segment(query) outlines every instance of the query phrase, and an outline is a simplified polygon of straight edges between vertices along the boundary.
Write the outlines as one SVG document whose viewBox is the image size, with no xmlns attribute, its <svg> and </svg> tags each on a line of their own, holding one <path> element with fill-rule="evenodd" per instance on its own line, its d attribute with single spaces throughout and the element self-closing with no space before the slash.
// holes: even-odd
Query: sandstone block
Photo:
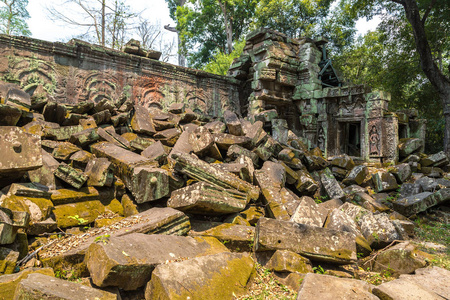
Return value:
<svg viewBox="0 0 450 300">
<path fill-rule="evenodd" d="M 265 218 L 260 218 L 256 226 L 255 241 L 255 251 L 278 250 L 289 250 L 309 258 L 313 260 L 326 261 L 334 263 L 349 263 L 356 260 L 356 246 L 354 237 L 350 233 L 290 222 Z"/>
<path fill-rule="evenodd" d="M 307 196 L 300 197 L 300 202 L 294 213 L 291 218 L 291 221 L 294 222 L 313 226 L 322 227 L 324 223 L 327 216 L 328 211 L 324 208 L 318 205 L 312 198 Z"/>
<path fill-rule="evenodd" d="M 13 299 L 15 292 L 17 286 L 21 280 L 27 278 L 30 274 L 35 273 L 40 273 L 49 276 L 54 276 L 54 271 L 50 268 L 27 268 L 20 272 L 8 275 L 0 276 L 0 299 Z"/>
<path fill-rule="evenodd" d="M 38 273 L 32 273 L 26 278 L 20 281 L 17 287 L 14 299 L 65 299 L 69 300 L 78 299 L 90 299 L 109 300 L 118 299 L 115 294 L 77 283 L 60 279 L 42 274 Z"/>
<path fill-rule="evenodd" d="M 175 260 L 183 258 L 193 258 L 227 251 L 218 241 L 214 242 L 208 241 L 204 239 L 195 239 L 191 237 L 184 237 L 164 235 L 147 235 L 136 233 L 121 237 L 111 237 L 107 243 L 95 243 L 91 244 L 86 254 L 86 262 L 94 284 L 101 287 L 112 286 L 116 286 L 125 290 L 133 290 L 146 284 L 151 278 L 151 274 L 156 266 L 167 261 Z"/>
<path fill-rule="evenodd" d="M 330 199 L 342 199 L 346 196 L 345 195 L 342 189 L 336 179 L 328 167 L 323 172 L 320 177 L 322 184 L 326 192 Z"/>
<path fill-rule="evenodd" d="M 104 186 L 109 187 L 113 184 L 114 177 L 112 165 L 107 158 L 96 158 L 89 161 L 85 169 L 85 173 L 88 177 L 87 184 L 89 186 L 95 186 L 102 187 Z"/>
<path fill-rule="evenodd" d="M 270 259 L 264 267 L 270 270 L 278 272 L 288 272 L 309 273 L 313 273 L 313 269 L 309 260 L 294 252 L 287 250 L 277 250 Z"/>
<path fill-rule="evenodd" d="M 171 197 L 168 201 L 166 206 L 175 208 L 188 213 L 211 215 L 218 215 L 239 212 L 244 210 L 249 200 L 247 194 L 234 190 L 220 188 L 204 182 L 200 182 L 175 191 L 171 193 Z"/>
<path fill-rule="evenodd" d="M 153 272 L 151 281 L 147 284 L 145 294 L 145 299 L 229 299 L 245 291 L 245 287 L 251 276 L 254 271 L 254 262 L 249 254 L 233 253 L 219 253 L 217 254 L 194 258 L 184 261 L 158 265 Z"/>
</svg>

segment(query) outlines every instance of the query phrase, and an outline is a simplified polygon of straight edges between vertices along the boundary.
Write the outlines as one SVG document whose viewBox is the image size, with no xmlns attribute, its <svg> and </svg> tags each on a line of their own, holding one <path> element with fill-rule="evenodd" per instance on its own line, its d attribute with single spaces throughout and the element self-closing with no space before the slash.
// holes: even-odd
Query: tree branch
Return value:
<svg viewBox="0 0 450 300">
<path fill-rule="evenodd" d="M 421 21 L 424 26 L 425 24 L 426 20 L 433 7 L 436 2 L 436 0 L 432 0 L 422 19 Z"/>
</svg>

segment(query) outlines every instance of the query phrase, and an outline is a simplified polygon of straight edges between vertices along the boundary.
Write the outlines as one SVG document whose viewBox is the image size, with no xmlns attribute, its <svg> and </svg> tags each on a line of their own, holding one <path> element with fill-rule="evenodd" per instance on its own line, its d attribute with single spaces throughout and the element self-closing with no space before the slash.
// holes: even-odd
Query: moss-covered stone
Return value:
<svg viewBox="0 0 450 300">
<path fill-rule="evenodd" d="M 29 274 L 35 273 L 39 273 L 50 276 L 54 276 L 53 268 L 29 268 L 17 273 L 9 275 L 0 276 L 0 299 L 4 300 L 9 299 L 13 299 L 15 292 L 16 288 L 20 281 L 28 277 Z"/>
<path fill-rule="evenodd" d="M 69 204 L 55 206 L 54 213 L 58 227 L 62 228 L 66 228 L 75 226 L 86 225 L 93 222 L 99 215 L 105 212 L 105 207 L 100 201 L 96 200 L 97 201 L 87 201 Z"/>
<path fill-rule="evenodd" d="M 13 250 L 8 248 L 0 247 L 0 275 L 7 274 L 11 274 L 14 272 L 19 256 L 19 252 Z"/>
</svg>

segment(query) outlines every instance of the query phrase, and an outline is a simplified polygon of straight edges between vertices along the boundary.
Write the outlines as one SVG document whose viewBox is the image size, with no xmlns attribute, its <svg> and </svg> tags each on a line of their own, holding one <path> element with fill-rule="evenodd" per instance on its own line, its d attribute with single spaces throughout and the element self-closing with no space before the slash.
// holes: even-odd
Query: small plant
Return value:
<svg viewBox="0 0 450 300">
<path fill-rule="evenodd" d="M 357 253 L 357 258 L 363 258 L 364 256 L 364 254 L 362 253 Z"/>
<path fill-rule="evenodd" d="M 78 225 L 84 225 L 88 223 L 88 220 L 85 219 L 81 217 L 78 216 L 80 215 L 75 215 L 73 216 L 68 216 L 68 218 L 76 220 L 78 223 Z"/>
<path fill-rule="evenodd" d="M 379 239 L 379 235 L 375 232 L 373 232 L 372 235 L 374 237 L 375 241 L 377 241 L 378 243 Z"/>
<path fill-rule="evenodd" d="M 326 271 L 322 268 L 324 267 L 321 267 L 321 265 L 316 266 L 318 267 L 313 267 L 313 271 L 318 274 L 325 274 Z"/>
<path fill-rule="evenodd" d="M 103 244 L 107 244 L 109 240 L 110 235 L 108 234 L 104 234 L 106 235 L 102 235 L 95 238 L 94 242 L 102 242 Z"/>
<path fill-rule="evenodd" d="M 329 199 L 328 198 L 327 196 L 316 196 L 315 195 L 314 200 L 317 204 L 319 204 Z"/>
</svg>

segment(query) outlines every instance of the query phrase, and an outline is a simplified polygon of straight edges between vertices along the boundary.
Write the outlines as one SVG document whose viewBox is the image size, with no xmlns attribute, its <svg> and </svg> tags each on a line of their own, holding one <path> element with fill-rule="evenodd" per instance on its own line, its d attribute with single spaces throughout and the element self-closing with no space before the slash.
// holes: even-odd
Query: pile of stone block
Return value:
<svg viewBox="0 0 450 300">
<path fill-rule="evenodd" d="M 229 299 L 245 291 L 257 261 L 286 281 L 311 272 L 316 264 L 351 265 L 360 257 L 409 237 L 415 225 L 407 217 L 448 201 L 450 197 L 450 180 L 411 172 L 414 167 L 449 167 L 441 153 L 414 160 L 412 151 L 402 164 L 390 167 L 358 165 L 347 155 L 325 159 L 318 148 L 310 149 L 277 118 L 270 135 L 264 128 L 264 120 L 245 120 L 229 110 L 223 111 L 223 118 L 213 120 L 186 109 L 182 103 L 174 103 L 166 112 L 154 107 L 146 108 L 125 100 L 116 104 L 100 98 L 97 103 L 86 102 L 70 105 L 35 99 L 12 84 L 2 84 L 0 88 L 0 277 L 0 297 L 23 299 L 33 294 L 34 299 L 45 297 L 74 299 L 74 295 L 102 299 L 116 299 L 121 296 L 151 299 L 199 298 L 210 299 Z M 425 265 L 421 257 L 414 257 L 410 265 L 416 266 L 406 271 L 399 267 L 398 274 L 409 273 Z M 255 67 L 256 83 L 270 73 L 270 63 L 265 66 Z M 288 69 L 285 74 L 277 74 L 272 86 L 290 83 Z M 312 274 L 305 277 L 300 294 L 308 293 L 308 288 L 316 279 Z M 269 49 L 274 39 L 259 36 L 250 40 L 262 42 L 260 47 Z M 69 278 L 90 278 L 84 285 L 50 277 L 55 276 Z M 272 57 L 269 50 L 261 50 L 261 62 Z M 390 196 L 400 188 L 400 197 L 393 202 Z M 402 249 L 416 253 L 415 247 L 405 244 Z M 380 255 L 374 266 L 387 264 Z M 373 288 L 363 285 L 364 294 Z M 292 288 L 299 289 L 298 279 Z"/>
</svg>

